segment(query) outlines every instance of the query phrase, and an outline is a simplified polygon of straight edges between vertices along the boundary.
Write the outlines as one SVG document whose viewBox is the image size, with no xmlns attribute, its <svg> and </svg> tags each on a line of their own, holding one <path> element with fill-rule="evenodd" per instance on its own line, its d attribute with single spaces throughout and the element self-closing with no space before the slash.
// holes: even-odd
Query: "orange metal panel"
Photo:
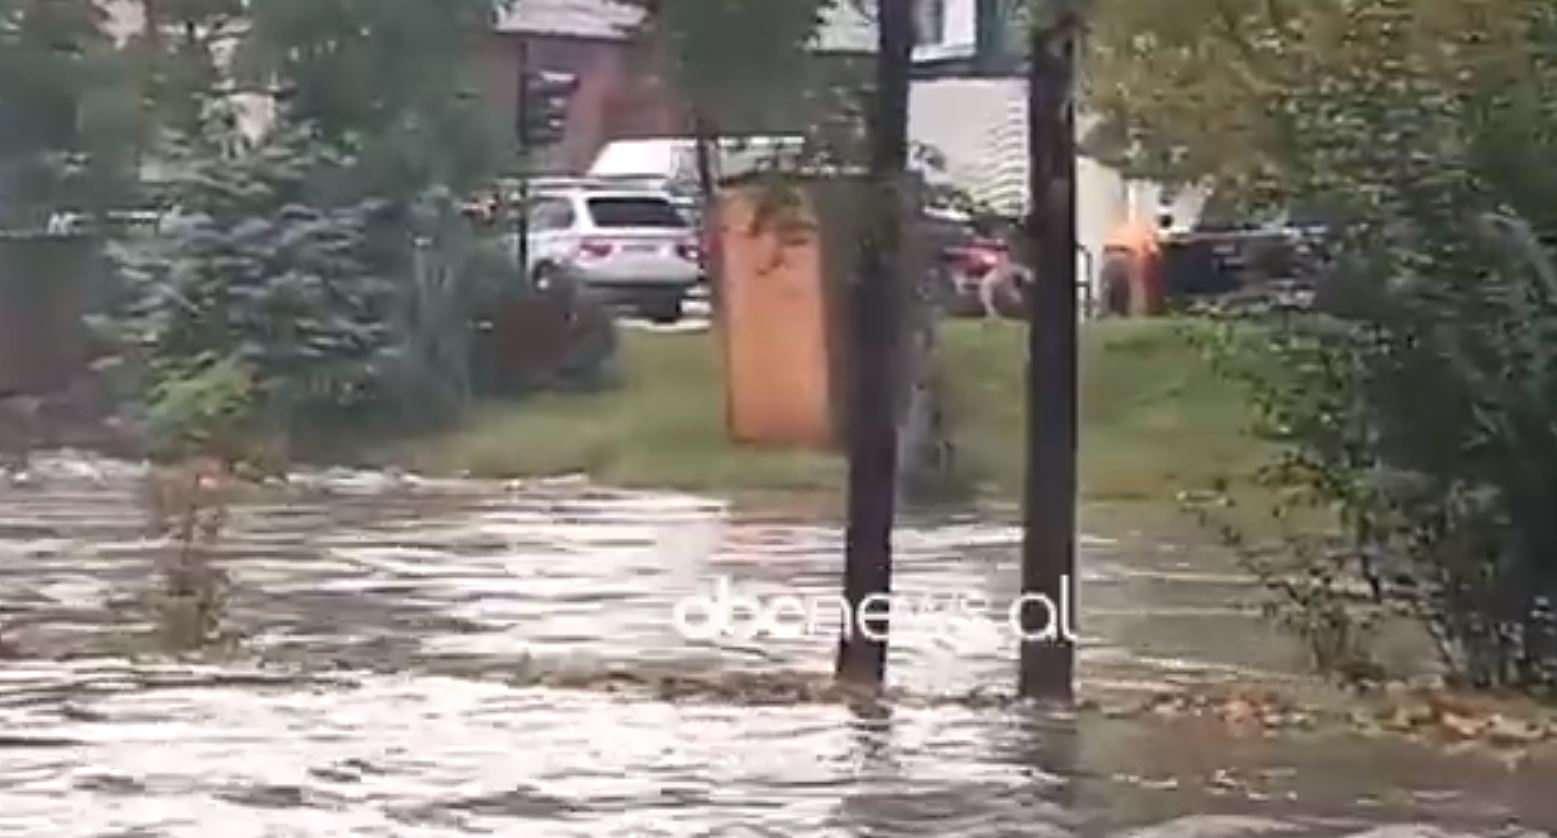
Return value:
<svg viewBox="0 0 1557 838">
<path fill-rule="evenodd" d="M 725 350 L 728 428 L 732 438 L 741 443 L 830 449 L 836 440 L 833 410 L 822 238 L 810 202 L 802 198 L 801 206 L 786 211 L 783 223 L 758 224 L 758 195 L 755 188 L 727 190 L 721 197 L 718 213 L 722 274 L 720 331 Z"/>
</svg>

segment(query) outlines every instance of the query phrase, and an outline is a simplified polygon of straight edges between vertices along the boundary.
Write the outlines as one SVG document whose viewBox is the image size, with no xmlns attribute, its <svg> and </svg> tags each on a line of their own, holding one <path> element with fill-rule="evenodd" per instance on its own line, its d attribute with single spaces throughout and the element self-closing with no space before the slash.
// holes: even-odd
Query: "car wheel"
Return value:
<svg viewBox="0 0 1557 838">
<path fill-rule="evenodd" d="M 531 284 L 533 291 L 544 292 L 553 287 L 561 276 L 561 271 L 553 264 L 542 264 L 535 268 L 531 276 Z"/>
<path fill-rule="evenodd" d="M 1101 312 L 1104 317 L 1129 317 L 1132 307 L 1131 266 L 1127 260 L 1116 257 L 1106 261 L 1101 276 L 1102 293 Z"/>
<path fill-rule="evenodd" d="M 655 302 L 647 307 L 645 314 L 651 322 L 661 325 L 672 325 L 680 321 L 684 315 L 684 300 L 679 296 L 674 298 Z"/>
<path fill-rule="evenodd" d="M 532 290 L 544 294 L 572 296 L 585 285 L 568 266 L 553 264 L 545 264 L 538 267 L 532 277 Z"/>
</svg>

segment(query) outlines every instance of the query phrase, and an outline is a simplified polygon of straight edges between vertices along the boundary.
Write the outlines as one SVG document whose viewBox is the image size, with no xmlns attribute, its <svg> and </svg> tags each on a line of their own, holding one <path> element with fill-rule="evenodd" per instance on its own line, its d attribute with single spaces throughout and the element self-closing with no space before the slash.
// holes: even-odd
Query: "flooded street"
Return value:
<svg viewBox="0 0 1557 838">
<path fill-rule="evenodd" d="M 1416 835 L 1407 825 L 1433 824 L 1445 834 L 1516 835 L 1557 827 L 1556 775 L 1534 768 L 1508 771 L 1475 756 L 1451 757 L 1409 743 L 1355 738 L 1236 738 L 1219 729 L 921 702 L 873 718 L 836 705 L 712 700 L 655 701 L 589 687 L 592 672 L 822 674 L 831 662 L 832 636 L 695 642 L 675 630 L 674 604 L 730 578 L 752 595 L 835 593 L 841 563 L 841 528 L 828 519 L 739 508 L 692 496 L 606 491 L 572 479 L 511 485 L 332 473 L 239 503 L 220 551 L 234 585 L 226 618 L 242 641 L 223 657 L 178 664 L 156 654 L 144 595 L 158 585 L 136 468 L 59 457 L 41 463 L 24 486 L 0 482 L 0 628 L 13 659 L 0 661 L 0 836 L 692 836 L 1343 835 Z M 1301 651 L 1263 626 L 1248 606 L 1250 588 L 1222 559 L 1190 548 L 1094 537 L 1082 544 L 1082 679 L 1087 690 L 1240 677 L 1283 679 L 1299 669 Z M 960 519 L 905 521 L 899 535 L 898 591 L 988 597 L 995 611 L 1016 587 L 1019 532 L 996 512 Z M 915 697 L 962 696 L 979 686 L 1005 690 L 1013 679 L 1014 643 L 1003 633 L 927 622 L 894 635 L 893 683 Z M 550 687 L 536 672 L 573 672 L 580 689 Z"/>
</svg>

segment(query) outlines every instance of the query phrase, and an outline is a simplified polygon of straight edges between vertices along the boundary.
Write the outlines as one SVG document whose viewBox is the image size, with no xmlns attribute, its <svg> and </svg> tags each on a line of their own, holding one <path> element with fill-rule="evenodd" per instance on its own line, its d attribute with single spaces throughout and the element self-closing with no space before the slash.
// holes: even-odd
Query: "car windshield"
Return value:
<svg viewBox="0 0 1557 838">
<path fill-rule="evenodd" d="M 618 228 L 641 227 L 678 229 L 688 227 L 688 221 L 667 200 L 651 197 L 603 197 L 587 199 L 590 216 L 598 228 Z"/>
</svg>

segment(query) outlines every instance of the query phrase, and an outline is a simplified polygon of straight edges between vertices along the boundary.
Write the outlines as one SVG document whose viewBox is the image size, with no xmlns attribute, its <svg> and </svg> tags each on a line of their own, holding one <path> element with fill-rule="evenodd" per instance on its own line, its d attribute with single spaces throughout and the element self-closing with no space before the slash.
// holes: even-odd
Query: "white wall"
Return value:
<svg viewBox="0 0 1557 838">
<path fill-rule="evenodd" d="M 974 56 L 977 46 L 977 10 L 978 0 L 916 0 L 916 2 L 942 2 L 944 11 L 944 29 L 939 43 L 928 43 L 915 48 L 913 56 L 915 61 L 931 61 L 955 58 L 965 58 Z"/>
<path fill-rule="evenodd" d="M 1078 240 L 1087 255 L 1084 266 L 1087 279 L 1095 284 L 1097 271 L 1106 239 L 1118 226 L 1131 217 L 1130 185 L 1115 171 L 1087 157 L 1077 157 L 1077 224 Z"/>
<path fill-rule="evenodd" d="M 140 31 L 144 24 L 140 5 L 130 0 L 107 0 L 100 4 L 107 16 L 107 32 L 116 42 L 121 44 Z"/>
</svg>

